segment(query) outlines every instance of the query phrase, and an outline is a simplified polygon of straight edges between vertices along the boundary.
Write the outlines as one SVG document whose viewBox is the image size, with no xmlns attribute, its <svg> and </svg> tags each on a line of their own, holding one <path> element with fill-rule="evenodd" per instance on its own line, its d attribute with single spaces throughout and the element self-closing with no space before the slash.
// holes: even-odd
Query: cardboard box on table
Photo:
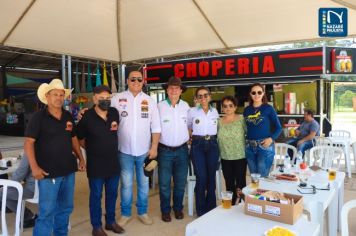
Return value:
<svg viewBox="0 0 356 236">
<path fill-rule="evenodd" d="M 301 215 L 303 211 L 303 196 L 299 195 L 288 194 L 284 193 L 285 197 L 289 199 L 294 199 L 294 204 L 283 204 L 275 202 L 271 202 L 269 201 L 256 199 L 249 196 L 245 196 L 245 204 L 244 208 L 245 214 L 266 219 L 280 222 L 293 225 L 297 221 Z"/>
</svg>

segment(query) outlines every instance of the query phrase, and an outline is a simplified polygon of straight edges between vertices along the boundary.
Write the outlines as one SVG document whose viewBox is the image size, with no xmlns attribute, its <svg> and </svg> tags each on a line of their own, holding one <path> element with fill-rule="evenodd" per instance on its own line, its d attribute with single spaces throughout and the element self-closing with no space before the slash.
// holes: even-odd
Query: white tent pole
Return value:
<svg viewBox="0 0 356 236">
<path fill-rule="evenodd" d="M 323 128 L 324 116 L 325 116 L 323 112 L 324 104 L 324 92 L 325 94 L 324 87 L 324 81 L 326 77 L 326 43 L 327 42 L 323 41 L 323 49 L 322 47 L 323 53 L 322 61 L 323 67 L 322 65 L 323 70 L 322 73 L 323 73 L 320 80 L 319 91 L 319 102 L 320 120 L 320 134 L 324 133 L 323 132 Z"/>
<path fill-rule="evenodd" d="M 62 55 L 62 81 L 65 87 L 66 85 L 66 71 L 65 67 L 66 69 L 65 64 L 65 55 Z"/>
<path fill-rule="evenodd" d="M 121 6 L 121 2 L 122 1 L 118 0 L 116 2 L 116 21 L 117 39 L 118 49 L 120 65 L 122 63 L 122 59 L 121 42 L 121 31 L 120 22 Z"/>
<path fill-rule="evenodd" d="M 121 92 L 125 90 L 125 71 L 126 65 L 124 64 L 118 64 L 118 79 L 119 85 L 118 92 Z"/>
<path fill-rule="evenodd" d="M 71 60 L 71 56 L 66 57 L 69 59 L 67 60 L 68 66 L 68 81 L 67 88 L 70 89 L 72 88 L 72 67 Z"/>
</svg>

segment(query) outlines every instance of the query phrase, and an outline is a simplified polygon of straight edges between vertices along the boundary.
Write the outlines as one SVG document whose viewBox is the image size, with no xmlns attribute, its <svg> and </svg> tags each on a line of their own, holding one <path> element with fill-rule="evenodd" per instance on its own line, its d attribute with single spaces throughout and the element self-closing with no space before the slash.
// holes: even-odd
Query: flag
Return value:
<svg viewBox="0 0 356 236">
<path fill-rule="evenodd" d="M 83 62 L 82 67 L 82 72 L 81 87 L 81 92 L 84 93 L 86 92 L 86 88 L 85 73 L 85 67 Z"/>
<path fill-rule="evenodd" d="M 90 65 L 88 62 L 88 74 L 87 78 L 88 76 L 87 83 L 87 92 L 92 92 L 93 90 L 91 76 L 90 69 Z"/>
<path fill-rule="evenodd" d="M 103 85 L 108 86 L 109 86 L 108 81 L 106 67 L 106 65 L 104 61 L 103 70 Z"/>
<path fill-rule="evenodd" d="M 99 62 L 97 62 L 96 77 L 96 86 L 98 86 L 102 84 L 101 81 L 101 77 L 99 65 Z"/>
<path fill-rule="evenodd" d="M 76 93 L 80 93 L 79 77 L 78 72 L 78 61 L 76 64 L 76 69 L 75 84 L 75 88 L 74 92 Z"/>
<path fill-rule="evenodd" d="M 117 93 L 117 90 L 116 83 L 114 75 L 112 63 L 111 66 L 111 92 L 113 93 Z"/>
</svg>

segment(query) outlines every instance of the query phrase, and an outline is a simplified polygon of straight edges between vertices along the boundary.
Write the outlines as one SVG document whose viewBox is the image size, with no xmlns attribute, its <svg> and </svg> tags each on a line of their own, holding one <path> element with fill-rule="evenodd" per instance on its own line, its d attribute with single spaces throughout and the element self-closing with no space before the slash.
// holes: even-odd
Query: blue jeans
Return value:
<svg viewBox="0 0 356 236">
<path fill-rule="evenodd" d="M 102 215 L 101 201 L 103 188 L 105 184 L 105 212 L 106 212 L 105 216 L 106 224 L 111 225 L 116 222 L 115 217 L 116 202 L 118 193 L 119 176 L 112 176 L 114 177 L 102 178 L 89 178 L 90 195 L 89 200 L 90 217 L 93 228 L 96 229 L 102 227 L 101 217 Z"/>
<path fill-rule="evenodd" d="M 298 152 L 301 151 L 303 155 L 304 158 L 305 151 L 312 148 L 313 147 L 313 143 L 312 140 L 310 140 L 306 141 L 299 145 L 297 145 L 297 144 L 300 139 L 301 138 L 293 138 L 289 140 L 286 143 L 296 147 Z M 290 153 L 288 154 L 292 157 Z"/>
<path fill-rule="evenodd" d="M 215 193 L 216 183 L 216 172 L 218 168 L 219 160 L 219 153 L 217 141 L 216 139 L 206 140 L 202 139 L 198 139 L 192 141 L 192 160 L 196 177 L 195 195 L 196 199 L 196 211 L 198 216 L 200 216 L 215 208 L 216 206 L 216 197 Z"/>
<path fill-rule="evenodd" d="M 273 142 L 269 147 L 266 148 L 261 145 L 253 146 L 249 144 L 246 144 L 245 153 L 250 173 L 258 173 L 262 176 L 260 177 L 265 177 L 269 175 L 269 173 L 271 166 L 272 166 L 275 153 L 275 149 L 274 144 Z"/>
<path fill-rule="evenodd" d="M 149 183 L 149 179 L 144 174 L 143 167 L 146 154 L 139 156 L 133 156 L 119 152 L 119 160 L 121 168 L 121 204 L 121 215 L 127 217 L 131 217 L 131 212 L 133 197 L 133 179 L 134 171 L 136 172 L 137 190 L 137 200 L 136 204 L 138 215 L 142 215 L 147 213 L 148 201 Z"/>
<path fill-rule="evenodd" d="M 33 236 L 48 236 L 52 235 L 57 236 L 68 235 L 68 229 L 69 217 L 73 210 L 73 201 L 75 178 L 75 172 L 66 176 L 54 178 L 46 178 L 38 181 L 39 193 L 39 205 L 38 203 L 39 214 L 34 227 L 33 232 Z"/>
<path fill-rule="evenodd" d="M 173 190 L 173 211 L 182 211 L 183 207 L 183 201 L 186 182 L 187 178 L 189 161 L 188 154 L 188 149 L 187 145 L 186 145 L 174 151 L 159 147 L 158 152 L 158 169 L 159 179 L 160 201 L 160 207 L 162 213 L 169 213 L 171 210 L 171 180 L 172 176 L 174 185 Z"/>
</svg>

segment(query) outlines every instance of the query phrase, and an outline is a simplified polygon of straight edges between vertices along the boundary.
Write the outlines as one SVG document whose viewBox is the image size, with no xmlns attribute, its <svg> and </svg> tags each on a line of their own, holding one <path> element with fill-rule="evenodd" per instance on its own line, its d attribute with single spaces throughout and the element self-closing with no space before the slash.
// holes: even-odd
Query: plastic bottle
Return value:
<svg viewBox="0 0 356 236">
<path fill-rule="evenodd" d="M 303 161 L 303 155 L 301 151 L 298 151 L 296 158 L 296 168 L 299 169 L 300 169 L 300 165 Z"/>
<path fill-rule="evenodd" d="M 285 170 L 286 169 L 292 168 L 291 167 L 291 160 L 289 155 L 287 153 L 286 156 L 284 158 L 284 162 L 283 162 Z"/>
</svg>

